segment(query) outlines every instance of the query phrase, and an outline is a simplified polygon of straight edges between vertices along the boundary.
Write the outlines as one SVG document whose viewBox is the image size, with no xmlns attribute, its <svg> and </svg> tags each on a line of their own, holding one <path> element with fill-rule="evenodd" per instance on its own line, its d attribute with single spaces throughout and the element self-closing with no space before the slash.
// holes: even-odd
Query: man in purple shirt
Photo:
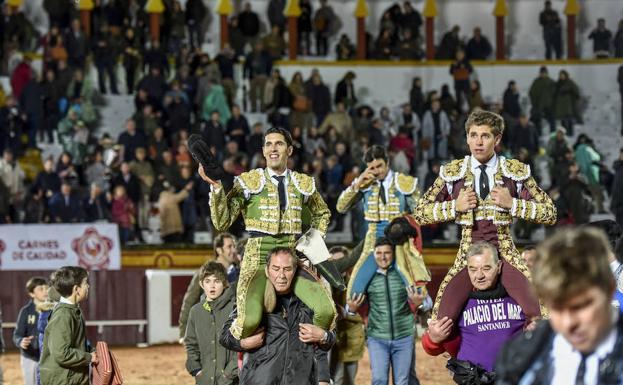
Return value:
<svg viewBox="0 0 623 385">
<path fill-rule="evenodd" d="M 454 374 L 454 380 L 458 383 L 469 383 L 470 375 L 481 384 L 493 383 L 494 377 L 493 370 L 497 354 L 504 343 L 523 330 L 526 325 L 526 318 L 522 309 L 501 284 L 499 280 L 500 273 L 504 267 L 504 262 L 499 259 L 497 249 L 487 242 L 479 242 L 470 246 L 467 252 L 467 269 L 473 289 L 458 321 L 458 331 L 454 326 L 452 320 L 446 317 L 430 322 L 428 332 L 422 337 L 422 344 L 426 352 L 432 355 L 438 355 L 447 351 L 452 357 L 447 366 Z"/>
</svg>

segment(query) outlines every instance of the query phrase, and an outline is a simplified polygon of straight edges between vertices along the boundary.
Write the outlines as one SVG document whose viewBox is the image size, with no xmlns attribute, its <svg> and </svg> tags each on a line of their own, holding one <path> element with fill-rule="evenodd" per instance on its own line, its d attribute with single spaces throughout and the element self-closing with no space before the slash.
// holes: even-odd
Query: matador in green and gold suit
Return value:
<svg viewBox="0 0 623 385">
<path fill-rule="evenodd" d="M 265 307 L 264 302 L 267 278 L 265 274 L 266 256 L 274 247 L 284 247 L 293 248 L 297 237 L 303 232 L 303 217 L 309 215 L 309 225 L 325 235 L 330 219 L 330 211 L 316 188 L 313 177 L 286 169 L 284 182 L 286 197 L 285 209 L 281 210 L 277 182 L 271 169 L 258 168 L 244 173 L 236 177 L 232 189 L 226 194 L 223 188 L 213 190 L 210 195 L 211 218 L 216 231 L 226 231 L 241 213 L 244 220 L 246 229 L 251 236 L 246 245 L 237 290 L 237 302 L 238 316 L 230 328 L 233 336 L 239 339 L 252 335 L 260 324 Z M 318 281 L 297 278 L 294 283 L 294 294 L 314 311 L 314 324 L 325 330 L 330 330 L 335 326 L 336 310 L 329 290 Z"/>
</svg>

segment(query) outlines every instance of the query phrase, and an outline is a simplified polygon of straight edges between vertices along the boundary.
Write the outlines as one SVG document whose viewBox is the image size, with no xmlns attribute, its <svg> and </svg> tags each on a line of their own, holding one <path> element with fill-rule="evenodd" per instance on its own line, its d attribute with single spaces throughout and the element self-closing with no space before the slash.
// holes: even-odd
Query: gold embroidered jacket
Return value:
<svg viewBox="0 0 623 385">
<path fill-rule="evenodd" d="M 419 191 L 417 188 L 417 178 L 396 172 L 394 172 L 390 184 L 385 205 L 381 200 L 379 192 L 381 187 L 381 183 L 374 183 L 365 189 L 357 190 L 355 186 L 358 180 L 356 180 L 345 190 L 340 195 L 337 202 L 336 208 L 339 213 L 345 213 L 362 198 L 364 199 L 364 219 L 369 222 L 379 222 L 390 221 L 408 212 L 413 210 L 419 197 Z"/>
<path fill-rule="evenodd" d="M 270 235 L 287 234 L 302 234 L 302 218 L 304 209 L 308 210 L 311 216 L 310 225 L 325 234 L 330 220 L 330 211 L 316 188 L 313 177 L 288 170 L 288 180 L 287 187 L 288 203 L 284 211 L 280 211 L 278 189 L 269 179 L 268 172 L 263 169 L 254 169 L 235 178 L 233 188 L 226 195 L 223 188 L 218 191 L 210 193 L 210 201 L 211 217 L 214 227 L 219 231 L 226 231 L 241 213 L 244 219 L 246 230 L 259 232 Z"/>
</svg>

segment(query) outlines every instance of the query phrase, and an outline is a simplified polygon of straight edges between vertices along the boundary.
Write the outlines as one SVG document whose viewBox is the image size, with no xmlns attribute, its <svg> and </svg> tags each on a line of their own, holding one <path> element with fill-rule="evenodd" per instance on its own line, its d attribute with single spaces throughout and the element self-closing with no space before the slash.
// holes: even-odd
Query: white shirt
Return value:
<svg viewBox="0 0 623 385">
<path fill-rule="evenodd" d="M 495 154 L 486 164 L 487 165 L 486 172 L 489 180 L 489 184 L 490 192 L 495 186 L 495 181 L 494 177 L 498 170 L 499 161 L 499 157 Z M 473 188 L 477 195 L 480 196 L 480 191 L 479 180 L 481 171 L 478 167 L 482 164 L 472 156 L 469 157 L 470 165 L 470 169 L 474 177 L 474 183 Z M 522 188 L 523 184 L 522 182 L 515 182 L 517 194 L 519 194 Z M 446 187 L 449 194 L 452 194 L 453 190 L 453 183 L 446 183 Z"/>
<path fill-rule="evenodd" d="M 284 185 L 286 194 L 286 203 L 284 207 L 288 208 L 288 203 L 289 199 L 288 194 L 289 172 L 288 168 L 281 174 L 276 173 L 275 171 L 270 168 L 267 168 L 268 175 L 270 180 L 274 185 L 278 187 L 279 183 L 277 179 L 272 177 L 275 176 L 286 176 L 283 180 Z"/>
<path fill-rule="evenodd" d="M 495 153 L 492 158 L 484 164 L 487 166 L 485 170 L 488 178 L 490 192 L 495 186 L 494 181 L 494 177 L 497 171 L 498 165 L 498 157 Z M 474 176 L 474 190 L 480 198 L 480 183 L 481 169 L 479 168 L 482 164 L 472 156 L 470 156 L 470 167 L 471 171 Z"/>
<path fill-rule="evenodd" d="M 551 385 L 564 385 L 575 384 L 576 375 L 581 361 L 581 355 L 562 335 L 558 334 L 554 338 L 551 355 L 553 359 L 554 374 Z M 617 330 L 615 326 L 604 340 L 599 344 L 595 350 L 586 360 L 586 367 L 584 379 L 585 385 L 597 385 L 599 366 L 599 361 L 603 359 L 612 352 L 617 338 Z M 614 324 L 618 318 L 618 312 L 613 312 Z"/>
<path fill-rule="evenodd" d="M 384 180 L 377 182 L 381 184 L 381 186 L 380 187 L 384 189 L 386 200 L 386 202 L 389 197 L 389 189 L 391 184 L 394 177 L 394 172 L 390 169 L 387 174 Z"/>
</svg>

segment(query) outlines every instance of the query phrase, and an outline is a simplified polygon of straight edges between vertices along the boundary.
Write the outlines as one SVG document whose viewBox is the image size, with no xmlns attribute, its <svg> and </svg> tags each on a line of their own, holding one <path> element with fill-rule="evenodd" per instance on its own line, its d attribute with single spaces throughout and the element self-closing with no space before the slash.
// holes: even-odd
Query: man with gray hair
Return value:
<svg viewBox="0 0 623 385">
<path fill-rule="evenodd" d="M 466 254 L 468 273 L 473 289 L 458 321 L 458 330 L 454 327 L 452 319 L 445 317 L 430 322 L 427 332 L 422 339 L 423 350 L 432 355 L 438 355 L 448 351 L 452 356 L 447 366 L 453 374 L 453 379 L 460 384 L 493 384 L 495 376 L 493 370 L 496 356 L 502 345 L 526 327 L 526 318 L 522 309 L 513 298 L 509 296 L 498 278 L 506 262 L 500 261 L 496 247 L 486 242 L 477 242 L 469 247 Z"/>
</svg>

